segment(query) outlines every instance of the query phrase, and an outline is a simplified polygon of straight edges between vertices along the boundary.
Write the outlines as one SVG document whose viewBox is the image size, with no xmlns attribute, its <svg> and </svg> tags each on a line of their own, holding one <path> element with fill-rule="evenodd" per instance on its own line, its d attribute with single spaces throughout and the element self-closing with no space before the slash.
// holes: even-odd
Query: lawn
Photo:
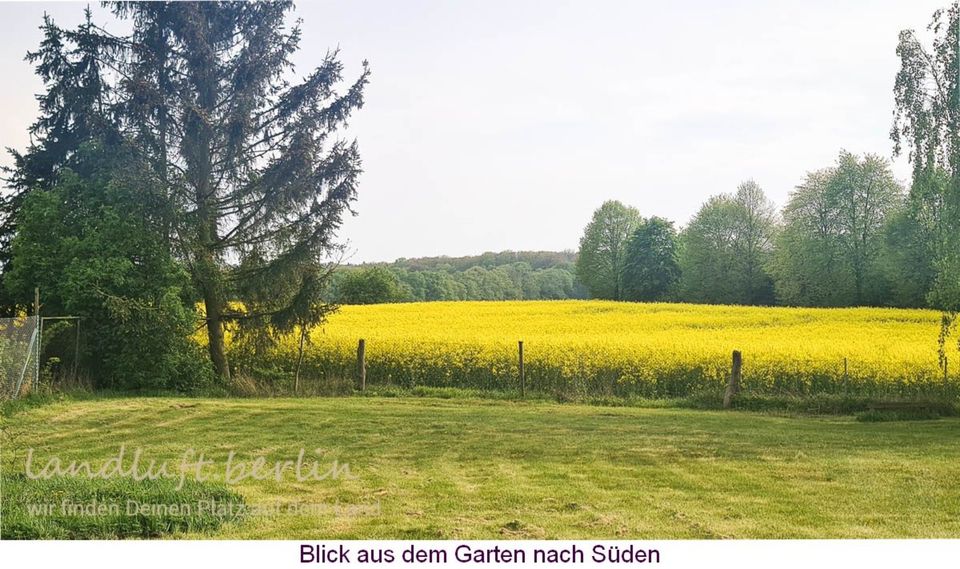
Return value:
<svg viewBox="0 0 960 569">
<path fill-rule="evenodd" d="M 96 466 L 117 455 L 120 445 L 143 448 L 143 459 L 168 460 L 177 465 L 190 447 L 223 466 L 230 450 L 243 460 L 263 456 L 272 461 L 295 459 L 301 447 L 325 465 L 334 459 L 352 475 L 300 482 L 287 470 L 282 481 L 248 479 L 229 486 L 247 505 L 263 508 L 214 529 L 174 530 L 174 537 L 295 538 L 822 538 L 960 537 L 960 420 L 865 423 L 850 417 L 775 416 L 767 414 L 662 408 L 607 407 L 465 399 L 349 397 L 300 399 L 109 398 L 59 402 L 23 410 L 5 420 L 2 470 L 8 479 L 24 472 L 27 449 L 34 448 L 34 471 L 55 455 L 63 461 L 86 460 Z M 320 504 L 330 508 L 295 514 L 268 505 Z M 220 466 L 211 469 L 214 483 L 224 483 Z"/>
</svg>

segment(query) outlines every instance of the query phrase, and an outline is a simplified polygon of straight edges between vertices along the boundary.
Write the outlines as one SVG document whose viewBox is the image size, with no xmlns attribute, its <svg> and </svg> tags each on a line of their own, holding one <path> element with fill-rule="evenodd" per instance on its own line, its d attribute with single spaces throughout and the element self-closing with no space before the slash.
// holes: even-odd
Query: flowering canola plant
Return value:
<svg viewBox="0 0 960 569">
<path fill-rule="evenodd" d="M 514 390 L 519 388 L 518 341 L 523 340 L 526 384 L 529 390 L 599 395 L 670 397 L 723 388 L 729 374 L 732 350 L 743 352 L 743 388 L 757 393 L 808 393 L 911 394 L 942 391 L 958 381 L 953 371 L 946 384 L 938 362 L 937 345 L 939 314 L 933 311 L 878 308 L 844 308 L 840 309 L 722 306 L 658 303 L 626 303 L 603 301 L 508 301 L 500 302 L 439 302 L 344 306 L 321 327 L 314 330 L 305 354 L 304 371 L 317 378 L 354 376 L 358 338 L 366 340 L 367 384 Z M 284 361 L 292 361 L 297 348 L 294 337 L 283 339 L 275 354 Z"/>
</svg>

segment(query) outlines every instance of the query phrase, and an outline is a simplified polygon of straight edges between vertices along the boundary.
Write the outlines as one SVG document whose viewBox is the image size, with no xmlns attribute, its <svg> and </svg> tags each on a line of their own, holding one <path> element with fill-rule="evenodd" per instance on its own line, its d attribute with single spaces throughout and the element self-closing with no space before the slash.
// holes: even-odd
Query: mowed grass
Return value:
<svg viewBox="0 0 960 569">
<path fill-rule="evenodd" d="M 330 539 L 334 538 L 909 538 L 960 537 L 960 420 L 866 423 L 847 417 L 791 417 L 739 412 L 589 406 L 457 399 L 347 397 L 331 399 L 276 399 L 266 400 L 151 398 L 67 401 L 24 410 L 6 420 L 2 468 L 7 476 L 23 473 L 27 448 L 34 448 L 36 465 L 52 456 L 98 463 L 116 456 L 120 445 L 143 448 L 143 457 L 177 462 L 190 447 L 223 465 L 230 450 L 245 460 L 264 455 L 269 461 L 295 459 L 300 448 L 323 449 L 323 457 L 347 464 L 356 478 L 299 482 L 287 475 L 283 482 L 247 480 L 231 487 L 250 505 L 310 503 L 364 506 L 352 511 L 300 514 L 266 512 L 211 530 L 177 535 L 187 537 Z"/>
</svg>

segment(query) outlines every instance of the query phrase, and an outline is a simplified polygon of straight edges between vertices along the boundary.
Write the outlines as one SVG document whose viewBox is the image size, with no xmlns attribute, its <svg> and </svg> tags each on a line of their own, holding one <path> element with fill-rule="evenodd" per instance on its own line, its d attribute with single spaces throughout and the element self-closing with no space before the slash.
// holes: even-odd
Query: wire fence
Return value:
<svg viewBox="0 0 960 569">
<path fill-rule="evenodd" d="M 39 374 L 39 321 L 37 316 L 21 317 L 0 319 L 0 400 L 15 399 L 35 385 Z"/>
</svg>

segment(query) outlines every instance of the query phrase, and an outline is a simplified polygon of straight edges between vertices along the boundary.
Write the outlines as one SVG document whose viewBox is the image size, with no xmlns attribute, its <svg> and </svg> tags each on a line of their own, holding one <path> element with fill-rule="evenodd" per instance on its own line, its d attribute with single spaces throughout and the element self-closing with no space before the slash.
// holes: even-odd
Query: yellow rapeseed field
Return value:
<svg viewBox="0 0 960 569">
<path fill-rule="evenodd" d="M 744 358 L 744 387 L 757 393 L 807 393 L 910 394 L 941 391 L 946 387 L 937 352 L 939 314 L 934 311 L 868 308 L 822 309 L 622 303 L 599 301 L 518 301 L 514 302 L 443 302 L 345 306 L 313 333 L 305 354 L 305 376 L 317 381 L 354 376 L 357 341 L 365 338 L 369 384 L 509 389 L 518 388 L 517 341 L 524 340 L 527 389 L 544 392 L 564 391 L 596 395 L 674 396 L 722 387 L 728 375 L 732 350 L 741 350 Z M 283 341 L 277 355 L 285 362 L 293 361 L 297 343 L 290 337 Z M 951 370 L 950 385 L 957 382 L 956 372 Z"/>
</svg>

